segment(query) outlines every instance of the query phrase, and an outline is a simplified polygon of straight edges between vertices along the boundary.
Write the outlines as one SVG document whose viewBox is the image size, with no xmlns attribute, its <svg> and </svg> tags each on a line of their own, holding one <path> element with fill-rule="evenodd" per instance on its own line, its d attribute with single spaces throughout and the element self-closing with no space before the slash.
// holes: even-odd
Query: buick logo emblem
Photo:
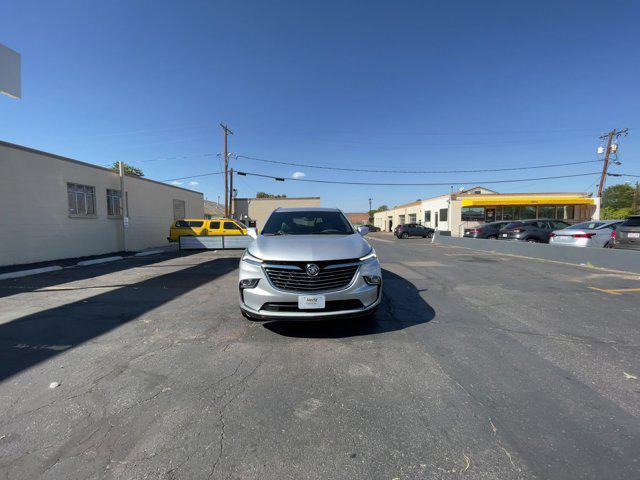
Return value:
<svg viewBox="0 0 640 480">
<path fill-rule="evenodd" d="M 308 276 L 314 277 L 318 275 L 320 270 L 320 268 L 315 264 L 307 264 L 306 267 L 306 272 Z"/>
</svg>

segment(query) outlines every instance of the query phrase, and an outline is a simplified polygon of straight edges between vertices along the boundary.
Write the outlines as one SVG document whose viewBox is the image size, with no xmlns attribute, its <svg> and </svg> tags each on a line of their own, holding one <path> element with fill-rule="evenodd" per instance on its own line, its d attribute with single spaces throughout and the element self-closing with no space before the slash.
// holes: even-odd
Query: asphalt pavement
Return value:
<svg viewBox="0 0 640 480">
<path fill-rule="evenodd" d="M 241 317 L 236 298 L 238 252 L 165 253 L 0 282 L 0 479 L 454 479 L 640 479 L 640 280 L 638 276 L 432 244 L 424 239 L 398 240 L 386 234 L 370 235 L 384 268 L 384 299 L 376 319 L 304 323 L 252 322 Z"/>
</svg>

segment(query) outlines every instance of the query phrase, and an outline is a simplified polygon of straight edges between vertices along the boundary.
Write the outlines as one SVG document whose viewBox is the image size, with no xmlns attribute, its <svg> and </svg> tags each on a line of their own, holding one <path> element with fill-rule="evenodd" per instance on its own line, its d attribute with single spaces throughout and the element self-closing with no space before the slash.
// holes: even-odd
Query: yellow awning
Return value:
<svg viewBox="0 0 640 480">
<path fill-rule="evenodd" d="M 462 198 L 462 207 L 481 206 L 519 205 L 594 205 L 596 201 L 592 198 L 578 197 L 572 196 L 568 197 L 564 196 L 511 196 L 501 196 L 483 195 L 482 197 L 468 198 Z"/>
</svg>

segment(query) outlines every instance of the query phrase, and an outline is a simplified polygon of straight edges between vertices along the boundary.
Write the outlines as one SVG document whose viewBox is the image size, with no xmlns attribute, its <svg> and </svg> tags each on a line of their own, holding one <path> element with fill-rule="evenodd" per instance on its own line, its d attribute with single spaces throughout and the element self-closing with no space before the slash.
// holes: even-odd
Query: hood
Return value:
<svg viewBox="0 0 640 480">
<path fill-rule="evenodd" d="M 267 236 L 259 235 L 248 248 L 249 252 L 253 255 L 264 260 L 279 261 L 318 261 L 352 259 L 363 257 L 370 252 L 372 248 L 360 234 L 350 235 L 295 235 Z"/>
</svg>

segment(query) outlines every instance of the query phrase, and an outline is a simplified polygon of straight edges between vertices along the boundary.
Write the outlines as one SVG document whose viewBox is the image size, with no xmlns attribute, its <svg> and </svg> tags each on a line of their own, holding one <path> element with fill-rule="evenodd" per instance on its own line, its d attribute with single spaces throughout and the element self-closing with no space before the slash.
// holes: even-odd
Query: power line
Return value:
<svg viewBox="0 0 640 480">
<path fill-rule="evenodd" d="M 546 177 L 506 180 L 455 181 L 443 182 L 417 183 L 409 183 L 405 182 L 399 183 L 356 182 L 344 181 L 319 180 L 315 179 L 299 178 L 287 178 L 249 172 L 237 171 L 235 173 L 242 176 L 252 176 L 273 179 L 277 181 L 292 181 L 316 183 L 329 184 L 354 185 L 385 186 L 435 186 L 469 184 L 487 184 L 510 183 L 528 182 L 532 181 L 571 178 L 597 175 L 601 172 L 596 172 Z"/>
<path fill-rule="evenodd" d="M 394 170 L 372 169 L 365 169 L 306 164 L 302 163 L 281 161 L 243 155 L 237 155 L 237 158 L 241 158 L 268 163 L 317 169 L 343 171 L 356 172 L 379 173 L 416 174 L 432 174 L 455 173 L 472 173 L 493 172 L 512 171 L 534 169 L 548 168 L 602 162 L 601 159 L 583 161 L 536 165 L 530 166 L 487 169 L 455 170 Z"/>
<path fill-rule="evenodd" d="M 165 182 L 183 180 L 202 177 L 216 175 L 224 174 L 225 172 L 223 171 L 219 171 L 221 172 L 214 172 L 183 177 L 175 178 L 164 180 L 160 182 Z"/>
</svg>

